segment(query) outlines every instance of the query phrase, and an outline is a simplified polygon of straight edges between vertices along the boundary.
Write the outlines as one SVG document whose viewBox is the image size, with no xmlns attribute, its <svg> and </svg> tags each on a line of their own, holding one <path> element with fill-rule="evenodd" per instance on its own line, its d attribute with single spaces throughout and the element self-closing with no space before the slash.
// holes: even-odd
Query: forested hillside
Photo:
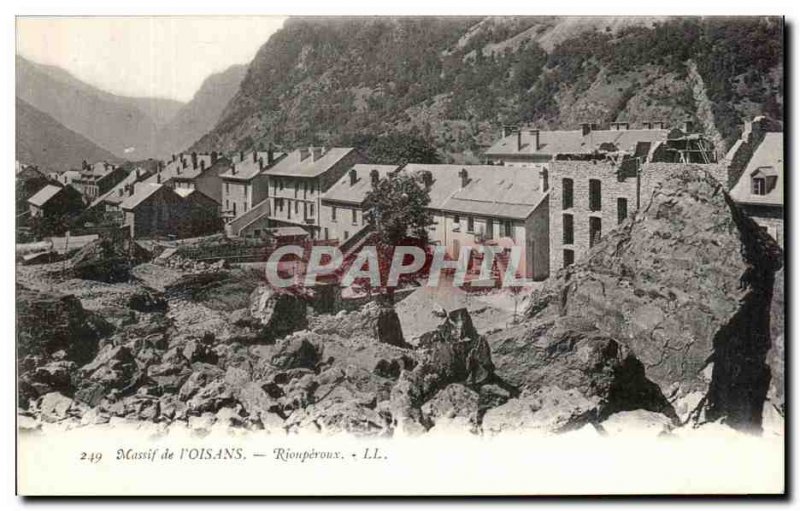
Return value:
<svg viewBox="0 0 800 511">
<path fill-rule="evenodd" d="M 236 94 L 223 113 L 215 128 L 192 148 L 199 150 L 233 150 L 270 142 L 287 147 L 299 144 L 332 144 L 360 135 L 405 132 L 420 136 L 443 150 L 445 158 L 470 161 L 478 159 L 482 150 L 496 138 L 503 123 L 531 122 L 546 128 L 570 128 L 581 122 L 662 120 L 675 123 L 692 117 L 723 145 L 733 141 L 742 122 L 761 112 L 779 119 L 783 118 L 782 20 L 777 18 L 697 19 L 607 18 L 451 18 L 403 18 L 291 19 L 259 50 Z"/>
</svg>

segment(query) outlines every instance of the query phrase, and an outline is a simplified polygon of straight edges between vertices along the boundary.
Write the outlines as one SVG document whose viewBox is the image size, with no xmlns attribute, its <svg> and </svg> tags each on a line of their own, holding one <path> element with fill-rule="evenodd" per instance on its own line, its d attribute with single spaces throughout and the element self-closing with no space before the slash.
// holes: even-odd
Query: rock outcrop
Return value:
<svg viewBox="0 0 800 511">
<path fill-rule="evenodd" d="M 719 183 L 698 166 L 680 166 L 664 178 L 634 217 L 604 237 L 581 262 L 559 272 L 548 287 L 533 296 L 527 312 L 532 329 L 560 316 L 579 318 L 592 324 L 604 335 L 629 348 L 643 365 L 645 377 L 658 384 L 683 420 L 706 421 L 724 420 L 728 425 L 741 429 L 760 428 L 763 403 L 769 386 L 770 374 L 765 358 L 770 346 L 770 306 L 775 272 L 782 266 L 782 252 L 775 242 L 736 207 Z"/>
</svg>

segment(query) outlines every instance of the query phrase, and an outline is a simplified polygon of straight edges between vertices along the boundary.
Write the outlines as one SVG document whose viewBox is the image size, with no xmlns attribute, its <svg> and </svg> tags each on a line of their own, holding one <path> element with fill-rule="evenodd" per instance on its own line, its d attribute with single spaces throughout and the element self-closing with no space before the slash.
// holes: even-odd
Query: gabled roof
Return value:
<svg viewBox="0 0 800 511">
<path fill-rule="evenodd" d="M 64 189 L 54 185 L 47 185 L 37 192 L 31 197 L 28 200 L 29 203 L 35 206 L 42 206 Z"/>
<path fill-rule="evenodd" d="M 126 186 L 131 186 L 143 179 L 147 178 L 149 174 L 147 170 L 138 167 L 131 170 L 119 183 L 104 194 L 95 199 L 91 204 L 89 208 L 94 207 L 103 202 L 115 204 L 121 204 L 128 196 L 125 192 Z M 120 191 L 124 192 L 121 195 Z"/>
<path fill-rule="evenodd" d="M 193 179 L 195 178 L 211 167 L 211 162 L 212 158 L 210 154 L 197 154 L 197 166 L 193 167 L 191 154 L 182 153 L 176 156 L 175 160 L 168 160 L 161 171 L 160 183 L 164 183 L 173 178 L 184 179 Z M 158 184 L 158 171 L 156 174 L 147 179 L 145 182 Z"/>
<path fill-rule="evenodd" d="M 518 134 L 515 132 L 499 140 L 488 149 L 485 154 L 489 156 L 578 154 L 585 154 L 592 153 L 604 144 L 613 144 L 617 150 L 633 152 L 639 142 L 653 142 L 667 140 L 670 135 L 676 131 L 667 129 L 630 129 L 608 130 L 591 130 L 587 135 L 583 135 L 581 130 L 571 130 L 539 131 L 539 144 L 537 149 L 535 142 L 535 138 L 530 129 L 522 129 L 520 139 L 521 143 L 518 148 Z"/>
<path fill-rule="evenodd" d="M 430 208 L 450 212 L 471 215 L 521 219 L 527 219 L 548 193 L 539 189 L 539 173 L 545 167 L 540 165 L 521 167 L 477 165 L 441 165 L 407 164 L 402 171 L 417 172 L 424 170 L 430 171 L 433 179 L 429 194 L 431 198 Z M 466 170 L 468 179 L 466 186 L 462 188 L 461 175 L 462 170 Z"/>
<path fill-rule="evenodd" d="M 195 188 L 175 188 L 173 191 L 182 198 L 187 199 L 198 201 L 203 201 L 219 205 L 218 201 L 199 190 Z"/>
<path fill-rule="evenodd" d="M 135 188 L 134 194 L 126 198 L 122 203 L 120 207 L 126 210 L 134 209 L 136 207 L 141 203 L 164 187 L 163 184 L 150 183 L 146 181 L 138 184 Z"/>
<path fill-rule="evenodd" d="M 783 132 L 771 132 L 765 134 L 764 139 L 754 152 L 739 180 L 729 192 L 735 202 L 746 204 L 762 205 L 783 206 L 784 202 L 784 182 L 783 176 L 784 170 Z M 766 177 L 776 177 L 775 186 L 765 195 L 757 195 L 752 193 L 752 179 L 760 173 Z"/>
<path fill-rule="evenodd" d="M 315 160 L 311 151 L 303 158 L 303 150 L 295 150 L 270 168 L 264 171 L 266 175 L 273 176 L 298 177 L 316 177 L 326 172 L 342 159 L 355 150 L 352 148 L 330 148 L 321 153 L 319 158 Z"/>
<path fill-rule="evenodd" d="M 265 171 L 268 161 L 268 157 L 269 153 L 267 151 L 255 152 L 251 151 L 236 156 L 231 162 L 227 171 L 219 175 L 222 179 L 244 180 L 249 180 L 259 175 L 262 171 L 262 163 Z M 285 153 L 273 152 L 273 163 L 285 157 Z"/>
<path fill-rule="evenodd" d="M 371 188 L 371 179 L 370 175 L 373 169 L 378 171 L 378 173 L 381 178 L 398 169 L 399 167 L 395 165 L 356 164 L 351 168 L 356 174 L 356 179 L 355 183 L 351 184 L 350 170 L 330 188 L 326 193 L 322 195 L 321 199 L 358 205 L 362 204 Z"/>
</svg>

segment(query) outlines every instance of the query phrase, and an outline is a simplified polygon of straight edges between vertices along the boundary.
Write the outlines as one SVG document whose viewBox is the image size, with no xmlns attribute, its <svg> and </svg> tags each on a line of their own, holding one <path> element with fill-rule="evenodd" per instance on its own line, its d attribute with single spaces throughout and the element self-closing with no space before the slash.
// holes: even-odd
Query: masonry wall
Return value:
<svg viewBox="0 0 800 511">
<path fill-rule="evenodd" d="M 618 225 L 618 198 L 627 200 L 628 217 L 637 209 L 637 177 L 630 177 L 622 180 L 618 178 L 617 166 L 604 162 L 555 161 L 550 164 L 549 227 L 550 246 L 549 251 L 549 271 L 553 273 L 564 267 L 564 250 L 572 251 L 576 262 L 590 249 L 590 218 L 597 218 L 601 223 L 601 233 L 607 233 Z M 601 208 L 597 211 L 590 211 L 589 197 L 590 180 L 597 179 L 601 184 Z M 565 208 L 563 202 L 563 186 L 565 177 L 573 180 L 573 204 L 571 208 Z M 573 220 L 573 243 L 564 243 L 564 215 L 571 215 Z"/>
</svg>

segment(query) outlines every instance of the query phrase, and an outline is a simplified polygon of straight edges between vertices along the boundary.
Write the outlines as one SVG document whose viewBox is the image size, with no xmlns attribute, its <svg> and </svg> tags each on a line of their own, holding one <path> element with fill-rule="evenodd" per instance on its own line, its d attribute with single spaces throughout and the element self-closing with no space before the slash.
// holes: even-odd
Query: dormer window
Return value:
<svg viewBox="0 0 800 511">
<path fill-rule="evenodd" d="M 751 189 L 753 195 L 766 195 L 774 189 L 777 183 L 778 173 L 774 167 L 768 166 L 760 167 L 751 174 Z"/>
</svg>

